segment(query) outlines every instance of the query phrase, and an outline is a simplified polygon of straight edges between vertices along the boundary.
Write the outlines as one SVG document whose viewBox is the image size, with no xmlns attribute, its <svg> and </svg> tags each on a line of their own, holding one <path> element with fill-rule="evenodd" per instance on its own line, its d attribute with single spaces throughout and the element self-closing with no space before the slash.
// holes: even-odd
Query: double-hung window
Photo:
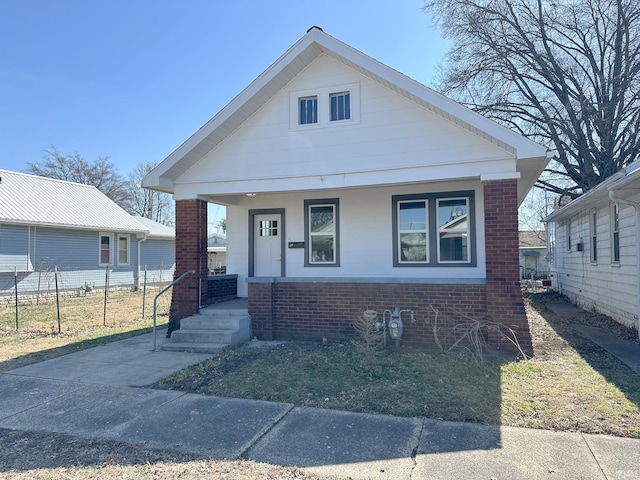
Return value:
<svg viewBox="0 0 640 480">
<path fill-rule="evenodd" d="M 112 264 L 112 234 L 103 234 L 101 233 L 99 237 L 99 265 L 103 266 Z"/>
<path fill-rule="evenodd" d="M 469 231 L 468 198 L 463 197 L 460 198 L 437 199 L 438 230 L 438 260 L 440 263 L 449 262 L 468 262 L 470 258 Z"/>
<path fill-rule="evenodd" d="M 305 250 L 305 266 L 339 266 L 339 199 L 323 199 L 321 200 L 305 200 L 304 204 L 305 208 L 305 229 L 306 233 Z"/>
<path fill-rule="evenodd" d="M 592 264 L 596 264 L 598 259 L 597 240 L 597 209 L 592 209 L 590 213 L 589 222 L 591 242 L 590 255 L 590 259 Z"/>
<path fill-rule="evenodd" d="M 611 259 L 613 264 L 620 264 L 620 229 L 619 206 L 617 203 L 613 203 L 611 209 Z"/>
<path fill-rule="evenodd" d="M 399 201 L 397 205 L 398 223 L 399 262 L 426 263 L 429 261 L 428 238 L 428 200 L 415 199 L 415 200 Z"/>
<path fill-rule="evenodd" d="M 475 232 L 473 224 L 474 198 L 474 191 L 402 195 L 393 196 L 394 252 L 394 266 L 475 266 Z"/>
<path fill-rule="evenodd" d="M 130 237 L 127 235 L 118 236 L 118 265 L 128 265 L 130 262 L 129 255 L 130 247 L 129 249 Z"/>
</svg>

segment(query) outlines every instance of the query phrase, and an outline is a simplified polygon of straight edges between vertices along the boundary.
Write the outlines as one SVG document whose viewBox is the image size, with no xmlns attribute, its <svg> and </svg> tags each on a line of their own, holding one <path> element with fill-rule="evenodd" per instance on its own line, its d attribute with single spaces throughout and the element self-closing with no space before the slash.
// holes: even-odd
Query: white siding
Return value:
<svg viewBox="0 0 640 480">
<path fill-rule="evenodd" d="M 589 226 L 590 208 L 571 217 L 572 251 L 567 251 L 566 236 L 566 222 L 558 222 L 556 229 L 556 253 L 555 264 L 551 266 L 551 271 L 555 276 L 554 282 L 560 292 L 566 295 L 578 305 L 588 310 L 601 312 L 628 326 L 636 326 L 638 310 L 638 284 L 637 271 L 638 251 L 635 208 L 620 203 L 620 265 L 612 264 L 610 216 L 610 201 L 604 200 L 597 205 L 597 240 L 598 256 L 597 263 L 591 263 L 591 238 Z M 577 251 L 577 245 L 580 241 L 584 244 L 584 251 Z"/>
<path fill-rule="evenodd" d="M 258 195 L 254 197 L 245 197 L 240 204 L 227 207 L 227 273 L 239 274 L 238 289 L 239 296 L 247 296 L 248 248 L 248 209 L 285 208 L 286 242 L 305 242 L 304 213 L 304 199 L 340 198 L 340 241 L 340 267 L 304 267 L 304 249 L 285 249 L 286 277 L 318 278 L 329 277 L 375 278 L 468 279 L 485 280 L 484 226 L 482 220 L 484 216 L 482 187 L 479 182 L 462 182 L 434 183 L 397 187 L 386 187 L 363 189 L 346 189 L 329 191 L 268 195 Z M 448 192 L 459 190 L 475 190 L 475 196 L 477 267 L 393 267 L 392 195 L 414 193 Z"/>
<path fill-rule="evenodd" d="M 323 54 L 246 122 L 180 178 L 176 187 L 176 198 L 186 198 L 194 194 L 219 194 L 351 187 L 379 183 L 398 183 L 427 179 L 446 179 L 463 177 L 471 178 L 486 174 L 515 172 L 515 160 L 512 154 L 467 131 Z M 290 110 L 291 92 L 302 92 L 354 83 L 360 85 L 360 120 L 351 124 L 299 128 L 290 126 Z"/>
</svg>

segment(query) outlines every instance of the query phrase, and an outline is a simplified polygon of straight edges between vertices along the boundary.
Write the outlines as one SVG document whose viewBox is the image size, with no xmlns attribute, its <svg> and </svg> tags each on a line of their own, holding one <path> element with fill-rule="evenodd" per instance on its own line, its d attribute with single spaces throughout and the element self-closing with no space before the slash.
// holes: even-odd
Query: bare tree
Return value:
<svg viewBox="0 0 640 480">
<path fill-rule="evenodd" d="M 78 153 L 63 155 L 52 145 L 41 162 L 27 164 L 27 173 L 52 178 L 89 185 L 96 187 L 108 197 L 124 209 L 128 211 L 130 198 L 125 179 L 119 174 L 116 167 L 109 161 L 109 157 L 100 156 L 93 162 L 88 161 Z"/>
<path fill-rule="evenodd" d="M 538 186 L 575 198 L 636 159 L 640 151 L 640 1 L 630 0 L 425 0 L 425 10 L 431 13 L 446 37 L 454 42 L 448 55 L 437 88 L 472 108 L 509 126 L 557 151 L 556 161 L 551 163 L 548 172 L 571 180 L 569 185 L 541 179 Z"/>
<path fill-rule="evenodd" d="M 132 214 L 142 216 L 163 224 L 170 225 L 174 225 L 174 219 L 175 215 L 172 197 L 168 194 L 164 193 L 142 188 L 141 186 L 142 179 L 157 165 L 151 162 L 140 162 L 129 175 L 128 180 L 129 194 L 131 199 L 129 212 Z"/>
</svg>

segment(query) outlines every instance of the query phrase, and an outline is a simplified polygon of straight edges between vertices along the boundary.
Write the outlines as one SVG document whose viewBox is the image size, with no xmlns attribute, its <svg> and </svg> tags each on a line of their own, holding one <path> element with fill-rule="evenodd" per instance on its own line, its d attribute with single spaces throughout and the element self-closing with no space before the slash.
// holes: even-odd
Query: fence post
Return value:
<svg viewBox="0 0 640 480">
<path fill-rule="evenodd" d="M 59 298 L 58 277 L 58 270 L 56 265 L 54 268 L 55 287 L 56 293 L 57 318 L 58 326 L 58 332 L 60 335 L 61 331 L 60 308 Z"/>
<path fill-rule="evenodd" d="M 109 285 L 109 265 L 108 263 L 106 267 L 105 280 L 105 288 L 104 297 L 103 316 L 103 326 L 106 326 L 107 300 Z"/>
<path fill-rule="evenodd" d="M 18 297 L 18 292 L 17 271 L 17 267 L 14 267 L 14 279 L 15 301 L 15 318 L 16 330 L 20 329 L 19 328 L 19 318 Z"/>
</svg>

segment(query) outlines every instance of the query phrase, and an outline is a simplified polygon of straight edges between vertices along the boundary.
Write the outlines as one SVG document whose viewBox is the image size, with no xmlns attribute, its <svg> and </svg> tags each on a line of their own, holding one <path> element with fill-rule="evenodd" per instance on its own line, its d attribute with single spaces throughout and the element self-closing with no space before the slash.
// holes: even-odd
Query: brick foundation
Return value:
<svg viewBox="0 0 640 480">
<path fill-rule="evenodd" d="M 436 317 L 432 307 L 438 311 L 438 324 L 443 332 L 448 331 L 464 317 L 481 319 L 486 317 L 485 285 L 475 284 L 453 284 L 449 285 L 414 283 L 329 283 L 290 281 L 285 280 L 272 283 L 249 283 L 249 312 L 251 316 L 253 334 L 260 339 L 305 340 L 321 340 L 325 338 L 336 341 L 341 341 L 356 337 L 352 322 L 367 309 L 376 310 L 381 321 L 384 309 L 413 309 L 415 322 L 411 323 L 408 316 L 403 315 L 404 329 L 402 344 L 435 347 L 433 328 Z"/>
</svg>

